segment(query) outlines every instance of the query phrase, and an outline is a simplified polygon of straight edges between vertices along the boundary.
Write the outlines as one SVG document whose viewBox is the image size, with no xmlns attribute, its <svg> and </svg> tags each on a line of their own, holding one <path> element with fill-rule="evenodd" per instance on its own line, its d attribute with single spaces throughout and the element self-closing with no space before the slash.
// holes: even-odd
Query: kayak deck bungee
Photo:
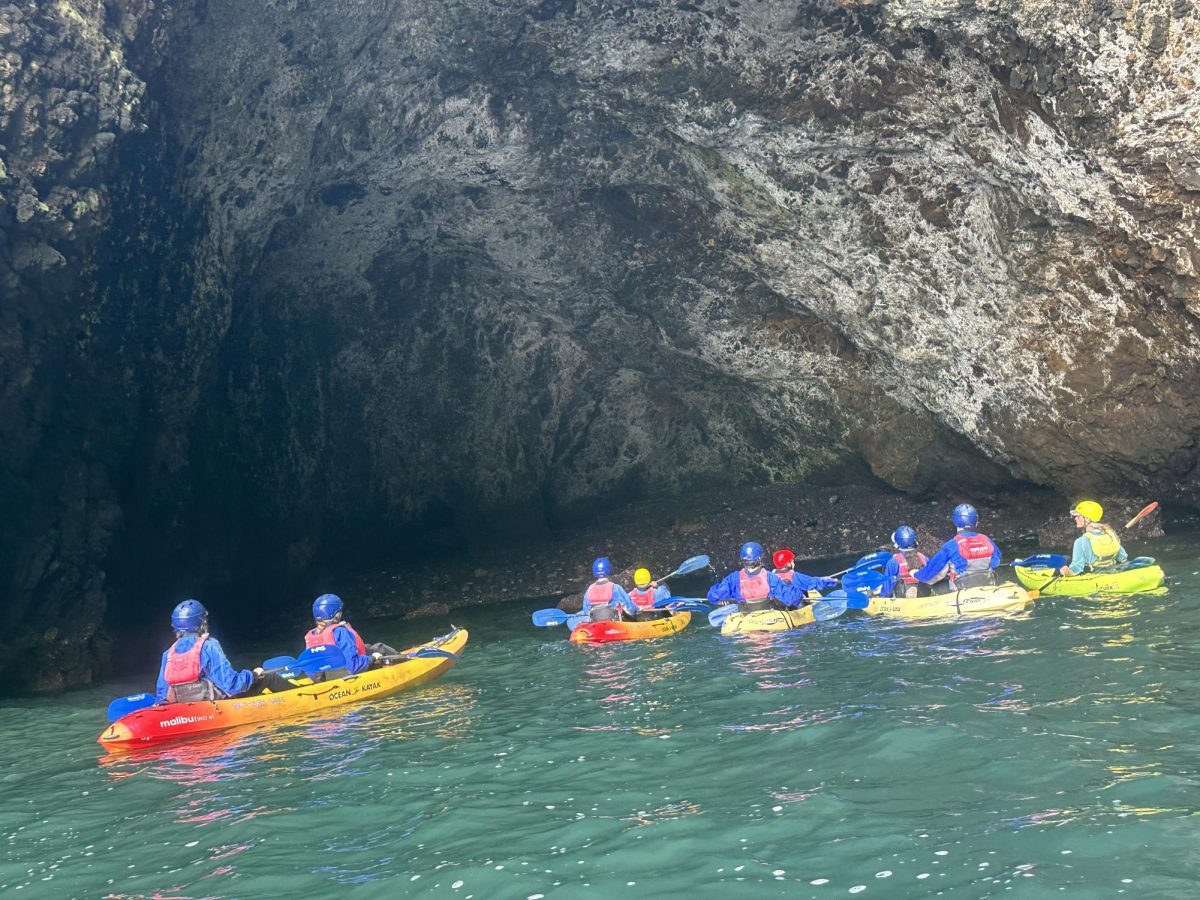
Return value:
<svg viewBox="0 0 1200 900">
<path fill-rule="evenodd" d="M 112 723 L 98 738 L 99 743 L 113 750 L 208 733 L 238 726 L 299 716 L 365 700 L 377 699 L 434 679 L 445 673 L 457 660 L 442 656 L 412 658 L 359 673 L 316 683 L 304 679 L 302 685 L 292 690 L 217 700 L 157 705 L 136 710 Z M 403 652 L 410 653 L 425 646 L 458 654 L 467 643 L 468 631 L 456 628 L 448 634 Z"/>
<path fill-rule="evenodd" d="M 989 614 L 1019 611 L 1028 607 L 1036 596 L 1015 583 L 1007 582 L 999 585 L 969 588 L 950 593 L 914 598 L 872 597 L 865 611 L 873 615 L 909 618 L 940 618 L 979 614 Z"/>
<path fill-rule="evenodd" d="M 618 641 L 651 639 L 668 636 L 680 632 L 691 622 L 691 612 L 679 611 L 668 617 L 646 621 L 618 621 L 584 622 L 572 630 L 568 641 L 575 643 L 602 643 Z"/>
<path fill-rule="evenodd" d="M 797 609 L 782 610 L 778 609 L 769 609 L 746 612 L 736 612 L 729 614 L 721 624 L 720 634 L 726 635 L 756 632 L 779 632 L 791 630 L 811 624 L 815 621 L 813 608 L 810 604 Z"/>
<path fill-rule="evenodd" d="M 1018 579 L 1025 587 L 1038 590 L 1043 596 L 1086 596 L 1096 594 L 1129 594 L 1155 592 L 1161 591 L 1165 577 L 1163 570 L 1158 565 L 1147 565 L 1127 569 L 1067 576 L 1057 575 L 1056 570 L 1048 568 L 1029 568 L 1013 566 Z"/>
</svg>

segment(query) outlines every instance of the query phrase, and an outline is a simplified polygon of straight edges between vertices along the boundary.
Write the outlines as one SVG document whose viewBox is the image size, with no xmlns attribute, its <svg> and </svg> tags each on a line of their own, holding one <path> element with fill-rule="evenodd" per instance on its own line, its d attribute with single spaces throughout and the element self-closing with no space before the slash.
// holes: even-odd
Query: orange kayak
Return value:
<svg viewBox="0 0 1200 900">
<path fill-rule="evenodd" d="M 356 702 L 381 698 L 434 679 L 445 673 L 457 660 L 443 656 L 413 658 L 360 673 L 317 683 L 308 682 L 292 690 L 218 700 L 158 705 L 136 710 L 113 722 L 98 738 L 99 743 L 112 751 L 207 733 L 243 725 L 304 715 Z M 425 646 L 458 654 L 467 643 L 468 631 L 457 628 L 449 634 L 403 652 L 409 653 Z"/>
<path fill-rule="evenodd" d="M 649 639 L 671 635 L 683 630 L 691 621 L 691 613 L 684 611 L 674 613 L 669 617 L 645 621 L 621 621 L 587 622 L 581 623 L 570 633 L 569 641 L 576 643 L 598 643 L 618 641 Z"/>
</svg>

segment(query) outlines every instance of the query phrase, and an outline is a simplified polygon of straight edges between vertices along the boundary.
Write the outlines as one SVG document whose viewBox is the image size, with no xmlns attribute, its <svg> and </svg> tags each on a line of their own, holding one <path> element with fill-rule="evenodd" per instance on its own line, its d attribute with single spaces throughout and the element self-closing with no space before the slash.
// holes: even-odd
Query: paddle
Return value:
<svg viewBox="0 0 1200 900">
<path fill-rule="evenodd" d="M 814 616 L 818 621 L 822 621 L 839 616 L 848 609 L 867 609 L 870 603 L 870 597 L 858 590 L 848 591 L 838 590 L 832 592 L 814 604 Z M 821 612 L 822 607 L 828 607 L 832 612 Z"/>
<path fill-rule="evenodd" d="M 566 623 L 571 616 L 564 611 L 554 608 L 535 611 L 532 615 L 532 619 L 533 625 L 540 627 L 551 627 Z"/>
<path fill-rule="evenodd" d="M 404 660 L 409 660 L 421 658 L 444 658 L 451 659 L 456 661 L 460 659 L 459 655 L 449 651 L 440 648 L 428 647 L 421 647 L 411 653 L 403 653 L 381 657 L 381 661 Z"/>
<path fill-rule="evenodd" d="M 704 598 L 693 598 L 674 596 L 668 596 L 654 602 L 652 606 L 657 609 L 662 608 L 685 609 L 697 612 L 706 612 L 711 608 L 708 603 Z"/>
<path fill-rule="evenodd" d="M 661 583 L 666 580 L 675 576 L 683 574 L 687 574 L 710 566 L 710 557 L 702 554 L 685 560 L 676 570 L 658 579 L 657 582 Z"/>
<path fill-rule="evenodd" d="M 152 706 L 156 703 L 156 695 L 148 693 L 143 693 L 115 699 L 109 704 L 107 711 L 107 720 L 112 723 L 135 711 Z"/>
<path fill-rule="evenodd" d="M 856 569 L 849 572 L 842 580 L 842 587 L 848 595 L 854 592 L 862 591 L 871 592 L 880 589 L 887 579 L 883 574 L 869 569 L 861 570 Z"/>
<path fill-rule="evenodd" d="M 717 607 L 710 612 L 707 617 L 709 624 L 714 627 L 720 627 L 726 618 L 731 614 L 737 611 L 738 604 L 734 603 L 729 603 Z"/>
<path fill-rule="evenodd" d="M 884 565 L 892 556 L 891 552 L 885 550 L 881 550 L 867 554 L 862 557 L 852 566 L 839 572 L 834 573 L 827 577 L 835 578 L 861 568 L 870 568 L 879 565 Z"/>
<path fill-rule="evenodd" d="M 1129 529 L 1135 524 L 1143 519 L 1158 508 L 1158 502 L 1154 501 L 1147 505 L 1130 520 L 1124 525 L 1125 529 Z"/>
<path fill-rule="evenodd" d="M 1069 562 L 1065 556 L 1057 554 L 1036 554 L 1020 560 L 1015 560 L 1011 565 L 1015 567 L 1032 568 L 1049 568 L 1057 570 L 1064 566 Z"/>
<path fill-rule="evenodd" d="M 1152 557 L 1137 557 L 1126 562 L 1121 568 L 1122 571 L 1127 570 L 1151 566 L 1156 563 L 1156 559 Z"/>
</svg>

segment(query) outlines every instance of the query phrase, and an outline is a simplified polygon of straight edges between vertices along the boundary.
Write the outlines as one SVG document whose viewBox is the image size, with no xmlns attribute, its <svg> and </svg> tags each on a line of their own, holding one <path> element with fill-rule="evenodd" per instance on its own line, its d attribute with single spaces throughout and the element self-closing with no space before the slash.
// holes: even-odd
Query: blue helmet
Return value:
<svg viewBox="0 0 1200 900">
<path fill-rule="evenodd" d="M 343 610 L 343 603 L 340 597 L 334 594 L 326 594 L 319 596 L 314 602 L 312 608 L 314 619 L 319 620 L 328 620 L 334 618 L 337 614 Z"/>
<path fill-rule="evenodd" d="M 892 533 L 892 540 L 895 546 L 900 549 L 911 549 L 915 547 L 917 543 L 917 535 L 914 529 L 907 525 L 901 525 Z"/>
<path fill-rule="evenodd" d="M 751 541 L 744 543 L 740 550 L 739 557 L 743 564 L 762 560 L 764 553 L 763 547 L 759 543 Z"/>
<path fill-rule="evenodd" d="M 595 559 L 592 565 L 592 572 L 593 576 L 599 578 L 612 576 L 612 565 L 610 561 L 607 557 L 600 557 Z"/>
<path fill-rule="evenodd" d="M 976 526 L 978 519 L 978 515 L 976 509 L 970 504 L 963 503 L 954 508 L 952 516 L 953 523 L 959 528 L 968 528 Z"/>
<path fill-rule="evenodd" d="M 171 624 L 174 630 L 181 633 L 199 632 L 207 621 L 207 612 L 204 606 L 194 599 L 188 599 L 178 604 L 171 613 Z"/>
</svg>

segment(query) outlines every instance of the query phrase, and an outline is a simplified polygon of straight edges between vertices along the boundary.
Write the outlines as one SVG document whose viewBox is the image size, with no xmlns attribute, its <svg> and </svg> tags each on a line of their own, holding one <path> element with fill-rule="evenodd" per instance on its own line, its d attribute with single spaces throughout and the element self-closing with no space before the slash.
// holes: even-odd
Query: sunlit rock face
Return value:
<svg viewBox="0 0 1200 900">
<path fill-rule="evenodd" d="M 45 629 L 85 595 L 93 635 L 110 585 L 160 588 L 169 569 L 217 580 L 296 573 L 339 548 L 486 540 L 539 530 L 613 499 L 741 481 L 878 481 L 910 493 L 990 491 L 1026 480 L 1068 492 L 1144 494 L 1196 505 L 1197 493 L 1200 139 L 1198 17 L 1190 2 L 976 3 L 389 3 L 211 0 L 159 10 L 127 3 L 18 4 L 0 13 L 6 71 L 0 183 L 4 430 L 5 570 L 26 646 L 59 647 Z M 48 123 L 60 89 L 86 81 L 95 99 L 43 156 L 19 104 L 39 104 Z M 54 55 L 64 33 L 88 51 Z M 70 652 L 92 662 L 99 652 L 77 641 Z M 140 584 L 137 559 L 156 567 Z"/>
</svg>

